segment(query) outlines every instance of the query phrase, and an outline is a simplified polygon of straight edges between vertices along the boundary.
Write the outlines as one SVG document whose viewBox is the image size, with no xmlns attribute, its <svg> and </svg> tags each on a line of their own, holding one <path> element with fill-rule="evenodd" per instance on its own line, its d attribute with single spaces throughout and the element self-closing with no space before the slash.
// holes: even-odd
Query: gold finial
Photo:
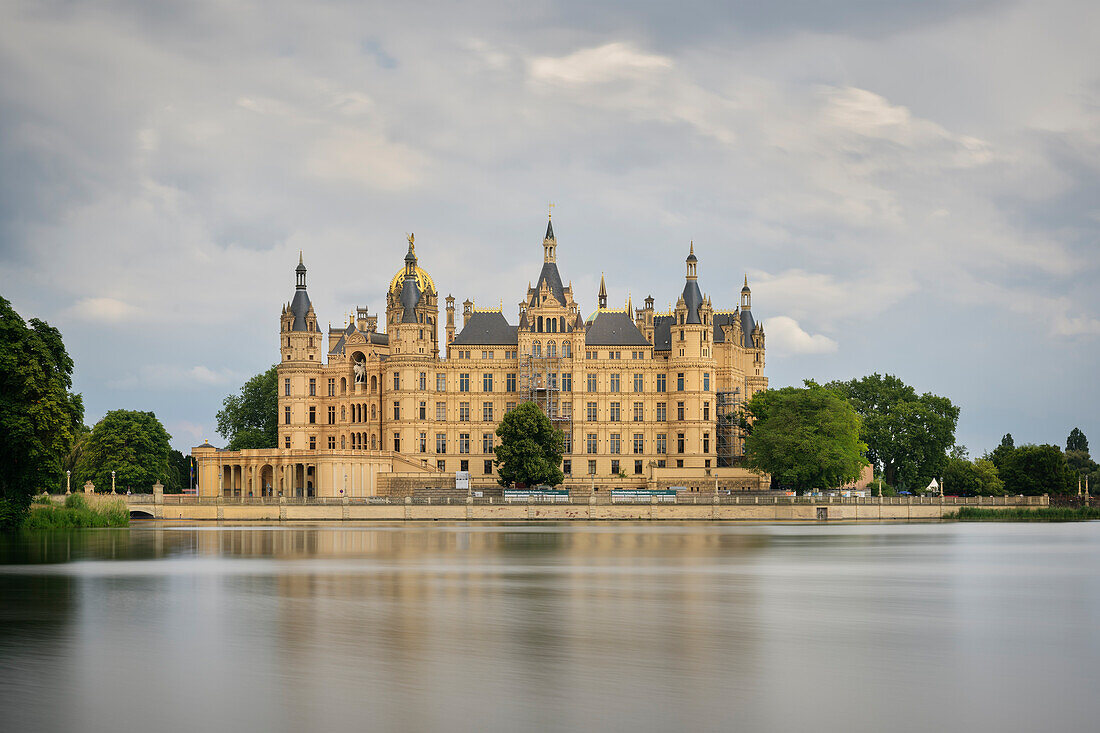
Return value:
<svg viewBox="0 0 1100 733">
<path fill-rule="evenodd" d="M 692 254 L 693 256 L 693 240 L 690 240 L 689 247 L 689 254 Z"/>
<path fill-rule="evenodd" d="M 554 207 L 554 203 L 550 202 L 548 202 L 548 220 L 552 218 L 552 208 Z"/>
<path fill-rule="evenodd" d="M 744 286 L 746 287 L 748 286 L 747 277 L 747 272 L 745 275 L 744 282 Z"/>
</svg>

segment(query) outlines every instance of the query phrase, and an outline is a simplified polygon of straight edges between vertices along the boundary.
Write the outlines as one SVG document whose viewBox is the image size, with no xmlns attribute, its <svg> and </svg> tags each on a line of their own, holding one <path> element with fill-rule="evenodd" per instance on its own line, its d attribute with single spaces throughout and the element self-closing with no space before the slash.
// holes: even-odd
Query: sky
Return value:
<svg viewBox="0 0 1100 733">
<path fill-rule="evenodd" d="M 762 3 L 755 0 L 453 2 L 75 2 L 0 1 L 0 292 L 24 318 L 41 317 L 63 331 L 90 426 L 112 408 L 154 411 L 182 451 L 207 439 L 220 445 L 214 418 L 224 396 L 278 360 L 279 309 L 291 298 L 300 250 L 319 322 L 341 326 L 357 304 L 383 311 L 385 290 L 415 232 L 418 258 L 441 292 L 518 317 L 518 303 L 541 268 L 541 242 L 551 200 L 559 268 L 586 313 L 595 309 L 601 272 L 613 306 L 650 295 L 665 309 L 681 292 L 689 241 L 699 259 L 699 284 L 718 309 L 733 309 L 746 274 L 767 336 L 767 374 L 773 387 L 887 372 L 961 406 L 957 440 L 979 456 L 1011 431 L 1018 442 L 1062 444 L 1075 425 L 1100 442 L 1100 43 L 1100 2 L 1081 1 L 820 0 Z"/>
</svg>

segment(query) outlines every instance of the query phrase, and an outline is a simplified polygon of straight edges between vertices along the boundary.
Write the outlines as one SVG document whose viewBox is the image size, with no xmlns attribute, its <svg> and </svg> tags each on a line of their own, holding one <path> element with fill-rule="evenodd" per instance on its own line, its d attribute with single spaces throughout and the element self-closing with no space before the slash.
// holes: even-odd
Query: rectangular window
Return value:
<svg viewBox="0 0 1100 733">
<path fill-rule="evenodd" d="M 703 391 L 710 391 L 710 375 L 708 371 L 703 374 Z"/>
<path fill-rule="evenodd" d="M 396 452 L 400 452 L 400 437 L 399 433 L 395 432 L 393 434 L 393 442 L 394 448 L 392 449 Z"/>
<path fill-rule="evenodd" d="M 426 401 L 420 401 L 418 407 L 419 410 L 418 415 L 420 420 L 426 420 Z"/>
<path fill-rule="evenodd" d="M 564 432 L 564 448 L 563 453 L 572 453 L 572 432 Z"/>
<path fill-rule="evenodd" d="M 598 447 L 597 438 L 596 434 L 588 433 L 586 443 L 587 453 L 592 454 L 597 453 Z"/>
<path fill-rule="evenodd" d="M 427 434 L 424 432 L 420 432 L 418 438 L 419 436 L 419 453 L 426 453 L 426 448 L 427 444 L 426 440 Z"/>
<path fill-rule="evenodd" d="M 667 463 L 665 459 L 659 459 L 655 462 L 657 463 L 657 468 L 665 468 Z"/>
<path fill-rule="evenodd" d="M 681 454 L 685 452 L 685 433 L 677 433 L 677 452 Z"/>
<path fill-rule="evenodd" d="M 643 421 L 644 417 L 644 410 L 642 402 L 635 402 L 633 408 L 633 419 L 635 422 L 639 422 Z"/>
<path fill-rule="evenodd" d="M 597 402 L 588 402 L 587 407 L 586 416 L 588 421 L 597 421 Z"/>
<path fill-rule="evenodd" d="M 483 376 L 483 392 L 493 392 L 493 375 L 490 373 L 484 373 Z"/>
<path fill-rule="evenodd" d="M 493 433 L 483 433 L 483 440 L 482 453 L 487 454 L 491 454 L 494 452 L 493 437 Z"/>
<path fill-rule="evenodd" d="M 703 402 L 703 420 L 710 420 L 710 407 L 709 402 Z"/>
<path fill-rule="evenodd" d="M 460 402 L 459 407 L 459 421 L 464 422 L 468 422 L 470 418 L 470 402 Z"/>
<path fill-rule="evenodd" d="M 643 462 L 642 460 L 634 460 L 634 472 L 637 476 L 637 474 L 642 474 L 642 470 L 643 470 L 642 466 Z"/>
<path fill-rule="evenodd" d="M 506 405 L 506 413 L 511 411 L 515 409 L 518 403 L 514 402 L 507 402 Z"/>
<path fill-rule="evenodd" d="M 610 436 L 610 454 L 619 454 L 621 446 L 620 433 L 612 433 Z"/>
<path fill-rule="evenodd" d="M 633 382 L 634 392 L 639 393 L 643 391 L 643 375 L 639 373 L 633 374 Z"/>
<path fill-rule="evenodd" d="M 597 374 L 587 374 L 587 392 L 597 392 Z"/>
<path fill-rule="evenodd" d="M 633 437 L 633 454 L 642 454 L 644 451 L 644 438 L 643 434 L 639 433 L 635 433 Z"/>
<path fill-rule="evenodd" d="M 493 460 L 485 460 L 483 466 L 483 473 L 489 476 L 492 472 L 493 466 Z"/>
<path fill-rule="evenodd" d="M 396 400 L 393 404 L 393 416 L 394 420 L 400 420 L 400 402 Z"/>
<path fill-rule="evenodd" d="M 563 474 L 567 475 L 571 475 L 571 459 L 565 459 L 562 466 Z"/>
<path fill-rule="evenodd" d="M 441 392 L 446 392 L 446 375 L 443 373 L 436 373 L 436 391 Z"/>
<path fill-rule="evenodd" d="M 394 372 L 393 377 L 393 388 L 395 391 L 400 390 L 400 376 L 399 372 Z"/>
<path fill-rule="evenodd" d="M 663 422 L 667 420 L 667 414 L 666 403 L 662 402 L 658 402 L 656 405 L 656 421 Z"/>
<path fill-rule="evenodd" d="M 336 412 L 335 406 L 330 406 L 327 408 L 328 422 L 329 425 L 335 424 Z"/>
<path fill-rule="evenodd" d="M 679 468 L 683 468 L 683 459 L 676 459 L 676 467 Z"/>
<path fill-rule="evenodd" d="M 470 377 L 469 373 L 460 373 L 459 378 L 459 392 L 470 392 Z"/>
<path fill-rule="evenodd" d="M 610 375 L 610 392 L 616 393 L 620 391 L 620 374 L 615 373 Z"/>
<path fill-rule="evenodd" d="M 666 383 L 667 375 L 663 374 L 656 374 L 656 392 L 666 392 Z"/>
<path fill-rule="evenodd" d="M 436 447 L 435 452 L 438 454 L 446 454 L 446 437 L 445 433 L 436 433 Z"/>
<path fill-rule="evenodd" d="M 316 450 L 316 436 L 310 436 L 309 439 L 309 449 L 312 450 Z"/>
<path fill-rule="evenodd" d="M 425 372 L 420 372 L 418 376 L 419 386 L 420 391 L 427 391 L 427 378 Z"/>
<path fill-rule="evenodd" d="M 572 392 L 572 373 L 562 373 L 562 391 L 567 392 Z"/>
<path fill-rule="evenodd" d="M 284 381 L 284 396 L 291 396 L 291 380 L 287 377 Z"/>
<path fill-rule="evenodd" d="M 596 471 L 596 460 L 588 460 L 588 475 L 595 475 Z"/>
<path fill-rule="evenodd" d="M 470 451 L 470 438 L 469 433 L 459 433 L 459 454 L 468 454 Z"/>
<path fill-rule="evenodd" d="M 684 402 L 681 401 L 677 403 L 677 420 L 682 421 L 685 419 L 685 411 Z"/>
<path fill-rule="evenodd" d="M 334 450 L 336 446 L 336 440 L 335 436 L 328 436 L 327 442 L 329 450 Z"/>
<path fill-rule="evenodd" d="M 620 473 L 620 461 L 617 459 L 613 459 L 611 462 L 611 474 L 616 475 Z"/>
<path fill-rule="evenodd" d="M 684 391 L 685 386 L 684 373 L 678 373 L 677 380 L 677 391 Z"/>
<path fill-rule="evenodd" d="M 517 382 L 515 373 L 508 373 L 506 376 L 506 391 L 512 393 L 516 392 L 516 382 Z"/>
<path fill-rule="evenodd" d="M 309 396 L 316 396 L 316 378 L 309 378 Z"/>
<path fill-rule="evenodd" d="M 487 422 L 491 422 L 493 419 L 493 402 L 483 402 L 483 421 Z"/>
<path fill-rule="evenodd" d="M 289 435 L 286 435 L 284 441 L 284 445 L 286 449 L 290 449 L 291 445 L 291 439 Z"/>
<path fill-rule="evenodd" d="M 436 402 L 436 421 L 446 421 L 446 406 L 445 402 Z"/>
<path fill-rule="evenodd" d="M 610 419 L 612 422 L 616 422 L 620 421 L 620 402 L 610 402 Z"/>
<path fill-rule="evenodd" d="M 703 449 L 702 451 L 704 454 L 709 453 L 710 442 L 710 438 L 709 433 L 703 433 Z"/>
<path fill-rule="evenodd" d="M 316 423 L 316 406 L 309 406 L 309 415 L 308 420 L 311 425 Z"/>
<path fill-rule="evenodd" d="M 469 471 L 469 459 L 465 459 L 460 461 L 460 471 L 467 472 Z"/>
<path fill-rule="evenodd" d="M 328 396 L 335 396 L 335 378 L 329 378 L 327 381 L 327 392 Z"/>
<path fill-rule="evenodd" d="M 446 461 L 444 460 L 437 460 L 437 469 L 440 471 L 445 471 L 446 469 Z"/>
<path fill-rule="evenodd" d="M 572 413 L 571 406 L 571 402 L 566 401 L 561 403 L 561 410 L 560 414 L 562 418 L 571 419 Z"/>
<path fill-rule="evenodd" d="M 660 454 L 667 454 L 667 435 L 662 433 L 656 435 L 655 446 L 655 453 Z"/>
</svg>

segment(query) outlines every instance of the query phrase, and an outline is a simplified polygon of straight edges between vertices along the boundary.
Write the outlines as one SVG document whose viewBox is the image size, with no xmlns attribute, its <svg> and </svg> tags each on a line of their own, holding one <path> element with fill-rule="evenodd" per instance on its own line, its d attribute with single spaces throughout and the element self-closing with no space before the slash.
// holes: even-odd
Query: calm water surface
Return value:
<svg viewBox="0 0 1100 733">
<path fill-rule="evenodd" d="M 6 731 L 325 731 L 329 730 L 476 731 L 558 730 L 705 731 L 1090 731 L 1100 729 L 1100 523 L 1052 524 L 793 525 L 641 524 L 187 527 L 148 523 L 125 530 L 91 530 L 0 539 L 0 723 Z"/>
</svg>

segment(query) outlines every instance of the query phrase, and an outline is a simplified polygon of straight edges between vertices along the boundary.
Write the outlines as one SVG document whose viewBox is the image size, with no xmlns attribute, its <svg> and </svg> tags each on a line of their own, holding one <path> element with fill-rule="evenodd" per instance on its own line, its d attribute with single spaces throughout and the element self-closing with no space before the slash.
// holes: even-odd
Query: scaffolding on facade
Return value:
<svg viewBox="0 0 1100 733">
<path fill-rule="evenodd" d="M 562 430 L 566 437 L 566 456 L 571 452 L 573 431 L 572 404 L 571 399 L 562 400 L 563 384 L 560 361 L 558 357 L 525 355 L 519 359 L 519 379 L 518 392 L 529 400 L 538 404 L 554 426 Z"/>
<path fill-rule="evenodd" d="M 739 426 L 741 401 L 740 388 L 732 391 L 722 392 L 716 392 L 716 451 L 718 467 L 731 467 L 740 465 L 743 453 L 741 431 Z"/>
</svg>

